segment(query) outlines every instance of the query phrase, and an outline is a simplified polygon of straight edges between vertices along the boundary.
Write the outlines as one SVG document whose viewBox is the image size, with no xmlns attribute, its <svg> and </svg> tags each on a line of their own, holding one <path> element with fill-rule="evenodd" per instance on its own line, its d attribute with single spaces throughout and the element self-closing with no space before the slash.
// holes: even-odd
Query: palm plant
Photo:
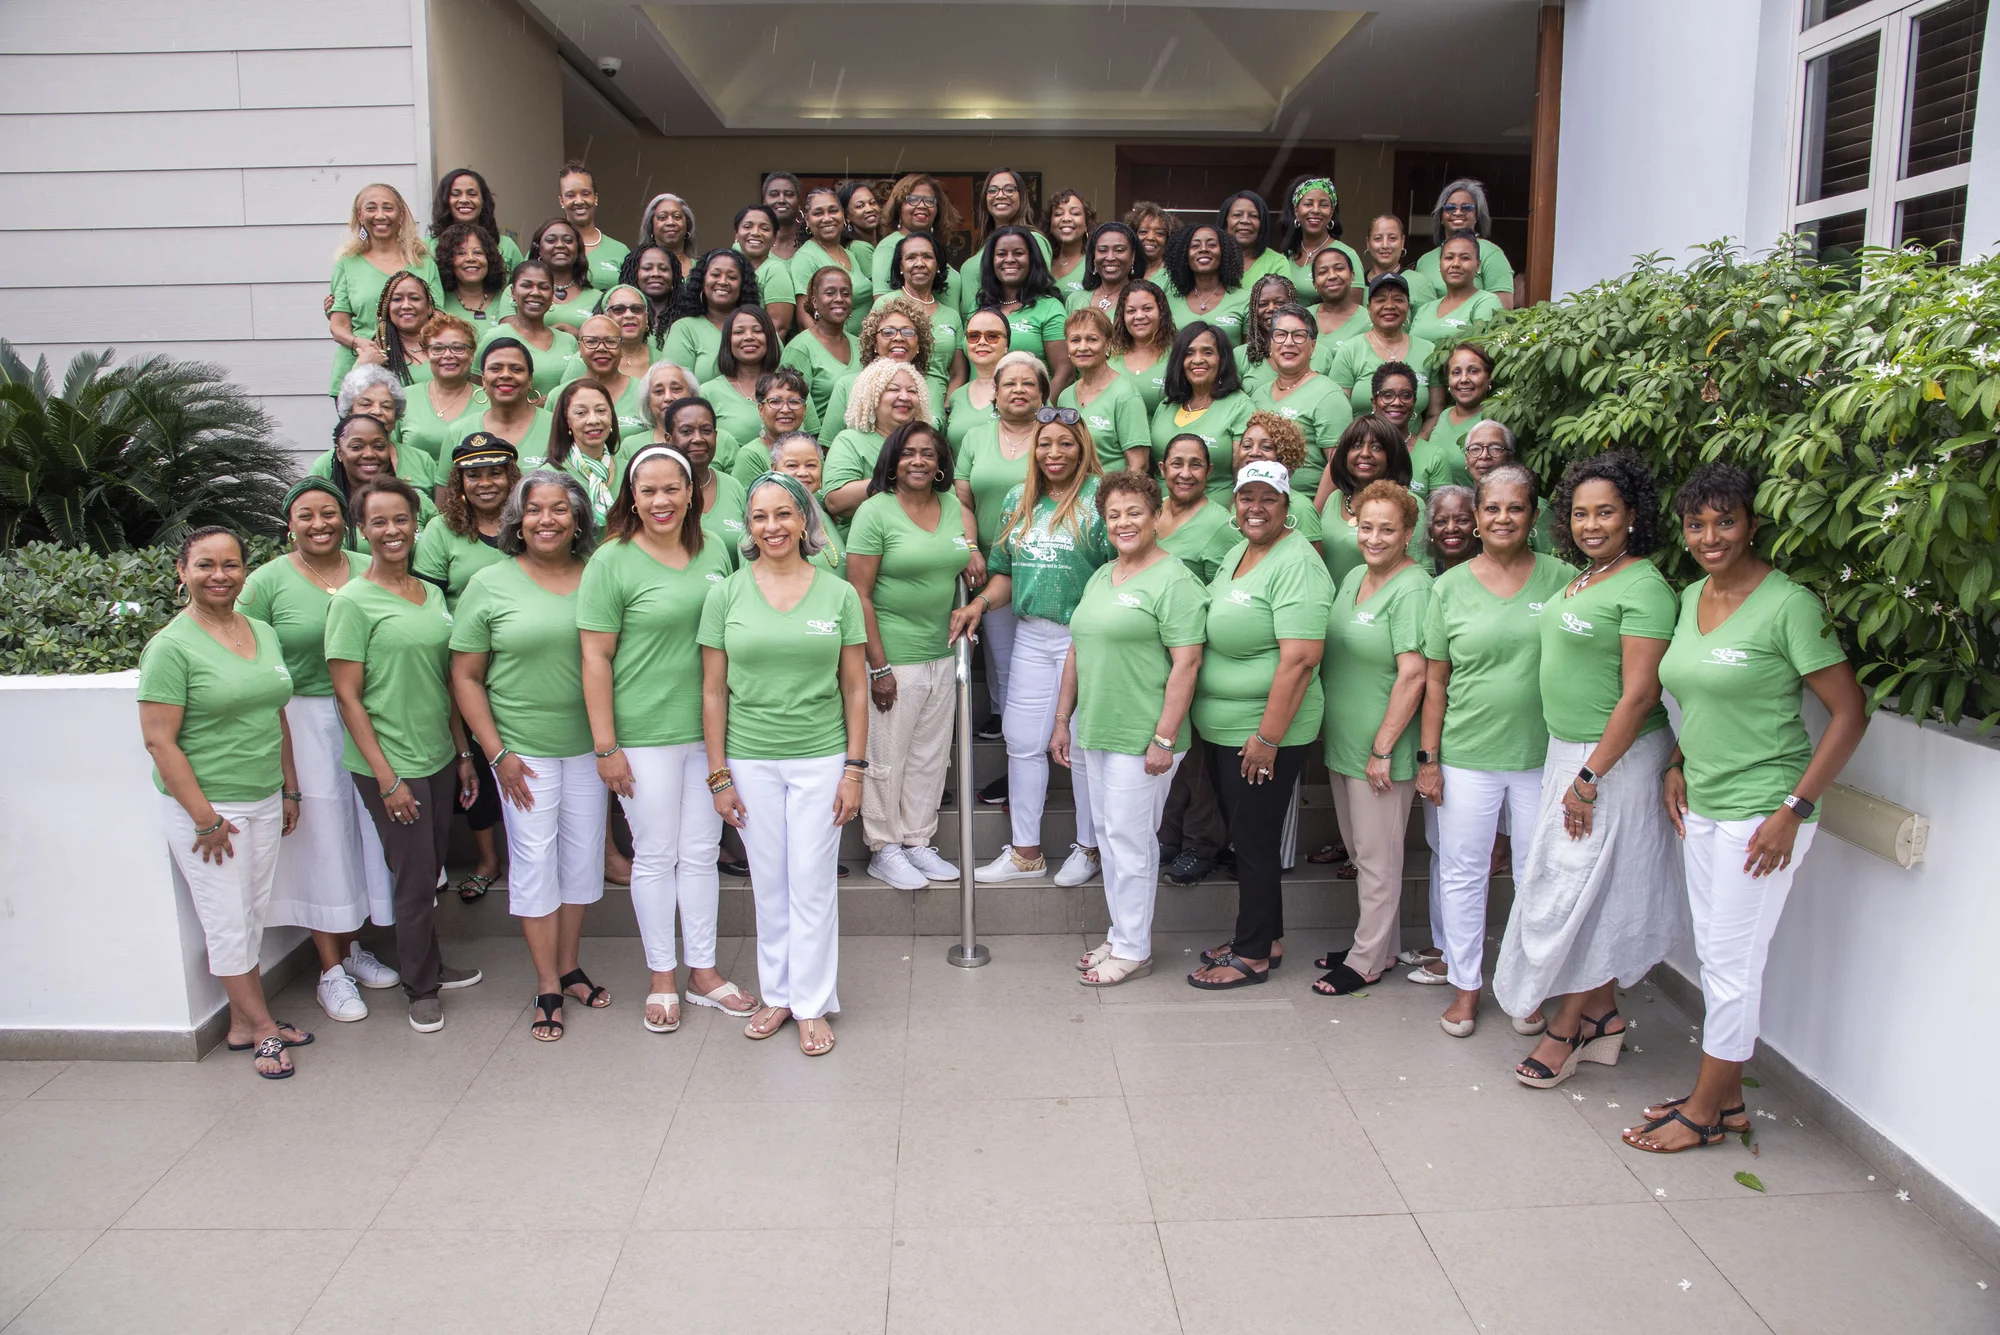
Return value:
<svg viewBox="0 0 2000 1335">
<path fill-rule="evenodd" d="M 240 531 L 274 534 L 282 528 L 282 499 L 295 465 L 275 440 L 270 416 L 214 365 L 155 356 L 114 368 L 112 350 L 78 353 L 56 388 L 45 357 L 30 368 L 10 343 L 0 339 L 0 551 L 36 540 L 106 552 L 177 541 L 189 528 L 218 523 Z"/>
</svg>

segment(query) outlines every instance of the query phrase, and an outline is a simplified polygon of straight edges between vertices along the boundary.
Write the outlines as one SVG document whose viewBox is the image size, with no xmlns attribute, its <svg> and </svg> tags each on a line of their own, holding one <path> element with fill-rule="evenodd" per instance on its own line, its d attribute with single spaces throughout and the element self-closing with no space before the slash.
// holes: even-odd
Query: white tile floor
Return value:
<svg viewBox="0 0 2000 1335">
<path fill-rule="evenodd" d="M 791 1036 L 753 1044 L 714 1011 L 693 1010 L 677 1035 L 648 1035 L 638 1022 L 646 978 L 633 940 L 589 940 L 584 964 L 617 998 L 606 1012 L 569 1006 L 563 1041 L 537 1045 L 526 1033 L 531 976 L 518 943 L 491 937 L 454 944 L 453 959 L 486 968 L 486 984 L 446 995 L 447 1029 L 426 1037 L 407 1028 L 397 993 L 368 993 L 377 1013 L 354 1026 L 324 1021 L 303 981 L 285 993 L 279 1013 L 318 1032 L 290 1082 L 257 1082 L 244 1055 L 219 1051 L 199 1065 L 0 1063 L 0 1329 L 17 1332 L 250 1333 L 830 1332 L 1263 1331 L 1783 1332 L 2000 1331 L 2000 1276 L 1775 1092 L 1753 1091 L 1758 1143 L 1661 1158 L 1627 1150 L 1616 1137 L 1646 1101 L 1685 1092 L 1696 1056 L 1687 1019 L 1643 986 L 1622 1000 L 1636 1027 L 1622 1061 L 1544 1093 L 1517 1085 L 1509 1066 L 1528 1047 L 1490 1007 L 1474 1039 L 1450 1040 L 1433 1023 L 1446 998 L 1395 979 L 1340 1002 L 1311 995 L 1311 956 L 1343 939 L 1300 931 L 1272 985 L 1216 996 L 1183 985 L 1200 939 L 1161 937 L 1158 974 L 1106 992 L 1076 986 L 1081 937 L 998 937 L 987 969 L 950 969 L 941 937 L 846 939 L 835 1053 L 809 1061 Z M 754 951 L 729 940 L 724 967 L 754 989 Z M 1768 1188 L 1760 1196 L 1733 1181 L 1746 1168 Z"/>
</svg>

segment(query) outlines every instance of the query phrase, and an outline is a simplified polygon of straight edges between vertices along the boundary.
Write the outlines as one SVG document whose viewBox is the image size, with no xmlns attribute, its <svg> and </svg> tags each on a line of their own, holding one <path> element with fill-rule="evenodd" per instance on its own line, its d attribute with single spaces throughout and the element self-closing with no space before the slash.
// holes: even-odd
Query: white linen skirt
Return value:
<svg viewBox="0 0 2000 1335">
<path fill-rule="evenodd" d="M 334 934 L 355 931 L 370 918 L 383 927 L 394 923 L 392 888 L 379 836 L 341 759 L 345 734 L 334 697 L 294 696 L 285 708 L 302 800 L 299 823 L 292 834 L 281 840 L 267 926 L 291 925 Z"/>
</svg>

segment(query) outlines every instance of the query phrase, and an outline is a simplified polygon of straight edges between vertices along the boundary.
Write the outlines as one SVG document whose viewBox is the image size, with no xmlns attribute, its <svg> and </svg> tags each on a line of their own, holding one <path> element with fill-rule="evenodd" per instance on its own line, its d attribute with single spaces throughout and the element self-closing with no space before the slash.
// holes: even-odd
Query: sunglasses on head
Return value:
<svg viewBox="0 0 2000 1335">
<path fill-rule="evenodd" d="M 1065 407 L 1045 406 L 1037 410 L 1036 421 L 1041 424 L 1058 423 L 1068 426 L 1075 426 L 1081 421 L 1081 414 L 1077 409 Z"/>
</svg>

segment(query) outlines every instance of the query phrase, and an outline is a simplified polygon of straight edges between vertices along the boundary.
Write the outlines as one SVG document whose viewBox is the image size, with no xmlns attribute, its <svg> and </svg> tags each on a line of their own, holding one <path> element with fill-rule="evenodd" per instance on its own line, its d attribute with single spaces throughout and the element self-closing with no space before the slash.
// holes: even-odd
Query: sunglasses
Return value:
<svg viewBox="0 0 2000 1335">
<path fill-rule="evenodd" d="M 605 309 L 607 314 L 615 315 L 624 314 L 641 314 L 645 313 L 645 306 L 627 303 L 608 305 Z"/>
<path fill-rule="evenodd" d="M 1476 205 L 1471 203 L 1447 203 L 1442 206 L 1440 211 L 1446 213 L 1476 213 Z"/>
<path fill-rule="evenodd" d="M 1081 420 L 1081 414 L 1077 409 L 1064 407 L 1045 406 L 1037 410 L 1036 421 L 1041 424 L 1059 423 L 1066 426 L 1076 426 Z"/>
</svg>

